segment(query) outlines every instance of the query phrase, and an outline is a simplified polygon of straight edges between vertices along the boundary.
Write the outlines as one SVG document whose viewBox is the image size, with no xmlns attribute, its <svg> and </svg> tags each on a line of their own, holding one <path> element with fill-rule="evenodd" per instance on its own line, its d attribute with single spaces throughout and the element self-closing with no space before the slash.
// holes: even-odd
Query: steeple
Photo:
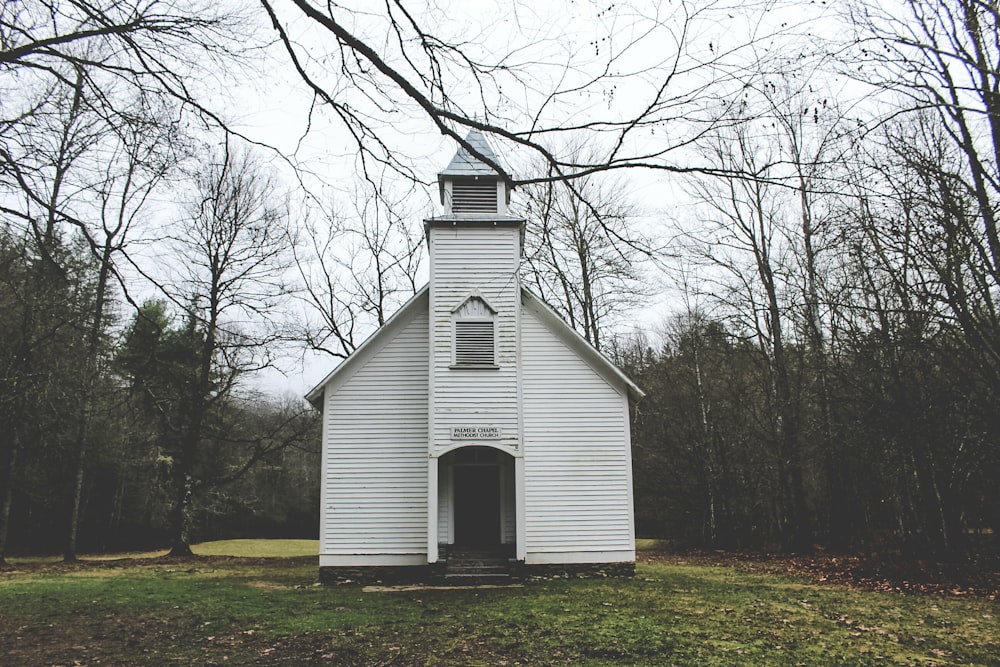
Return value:
<svg viewBox="0 0 1000 667">
<path fill-rule="evenodd" d="M 441 200 L 445 218 L 508 218 L 507 207 L 509 203 L 509 185 L 504 176 L 491 166 L 461 145 L 450 163 L 438 176 Z M 474 129 L 466 136 L 466 142 L 483 158 L 494 164 L 499 164 L 498 158 L 482 133 Z"/>
<path fill-rule="evenodd" d="M 465 141 L 473 150 L 461 146 L 447 167 L 439 175 L 443 214 L 424 220 L 429 262 L 429 323 L 430 356 L 428 432 L 433 474 L 437 474 L 436 458 L 468 442 L 466 427 L 487 428 L 487 445 L 509 453 L 519 451 L 521 439 L 518 351 L 521 293 L 519 271 L 525 220 L 509 215 L 507 205 L 508 179 L 488 162 L 500 166 L 495 154 L 482 133 L 472 130 Z M 428 544 L 429 553 L 436 553 L 437 541 Z"/>
</svg>

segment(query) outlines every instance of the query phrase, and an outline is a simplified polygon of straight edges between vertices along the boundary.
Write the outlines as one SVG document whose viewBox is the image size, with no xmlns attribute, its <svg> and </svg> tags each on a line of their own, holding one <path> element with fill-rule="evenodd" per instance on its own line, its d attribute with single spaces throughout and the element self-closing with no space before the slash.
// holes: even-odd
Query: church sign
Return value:
<svg viewBox="0 0 1000 667">
<path fill-rule="evenodd" d="M 461 426 L 451 427 L 451 440 L 500 440 L 502 437 L 501 427 L 492 425 L 472 425 L 470 426 Z"/>
</svg>

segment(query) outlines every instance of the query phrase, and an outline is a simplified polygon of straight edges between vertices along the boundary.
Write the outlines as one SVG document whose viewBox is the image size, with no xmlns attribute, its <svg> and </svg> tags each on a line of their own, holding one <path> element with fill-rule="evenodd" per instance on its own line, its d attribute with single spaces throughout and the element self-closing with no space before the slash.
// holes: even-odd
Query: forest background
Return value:
<svg viewBox="0 0 1000 667">
<path fill-rule="evenodd" d="M 637 532 L 702 547 L 901 551 L 911 557 L 949 558 L 1000 551 L 1000 229 L 1000 11 L 993 0 L 618 3 L 578 1 L 466 7 L 448 2 L 314 5 L 305 0 L 232 5 L 183 0 L 31 0 L 0 4 L 0 553 L 127 549 L 166 545 L 184 555 L 192 541 L 228 537 L 311 537 L 319 530 L 319 417 L 300 397 L 275 390 L 275 372 L 319 378 L 389 317 L 426 279 L 421 219 L 436 212 L 434 175 L 472 128 L 488 135 L 515 190 L 513 209 L 528 220 L 521 279 L 648 392 L 632 414 Z"/>
</svg>

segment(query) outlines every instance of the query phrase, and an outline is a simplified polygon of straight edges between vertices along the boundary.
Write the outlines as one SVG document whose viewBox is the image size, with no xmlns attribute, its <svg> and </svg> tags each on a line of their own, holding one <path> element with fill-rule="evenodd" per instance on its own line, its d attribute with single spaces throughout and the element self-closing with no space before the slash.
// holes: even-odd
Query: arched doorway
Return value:
<svg viewBox="0 0 1000 667">
<path fill-rule="evenodd" d="M 471 446 L 453 450 L 440 459 L 439 479 L 442 483 L 439 495 L 440 535 L 448 546 L 493 550 L 509 550 L 515 543 L 515 510 L 513 457 L 496 449 L 478 446 Z"/>
</svg>

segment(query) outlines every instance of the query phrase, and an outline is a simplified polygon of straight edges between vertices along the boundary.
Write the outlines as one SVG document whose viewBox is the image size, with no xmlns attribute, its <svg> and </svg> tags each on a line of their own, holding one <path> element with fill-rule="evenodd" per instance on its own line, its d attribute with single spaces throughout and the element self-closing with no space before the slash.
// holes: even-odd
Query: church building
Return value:
<svg viewBox="0 0 1000 667">
<path fill-rule="evenodd" d="M 505 576 L 552 572 L 626 574 L 634 570 L 635 548 L 628 402 L 644 395 L 636 385 L 570 327 L 543 300 L 521 286 L 519 276 L 525 221 L 508 212 L 510 186 L 499 173 L 462 147 L 439 177 L 443 214 L 424 221 L 430 260 L 430 282 L 306 396 L 323 413 L 320 548 L 320 579 L 418 579 L 433 576 Z M 466 142 L 490 163 L 499 164 L 485 137 L 473 130 Z"/>
</svg>

